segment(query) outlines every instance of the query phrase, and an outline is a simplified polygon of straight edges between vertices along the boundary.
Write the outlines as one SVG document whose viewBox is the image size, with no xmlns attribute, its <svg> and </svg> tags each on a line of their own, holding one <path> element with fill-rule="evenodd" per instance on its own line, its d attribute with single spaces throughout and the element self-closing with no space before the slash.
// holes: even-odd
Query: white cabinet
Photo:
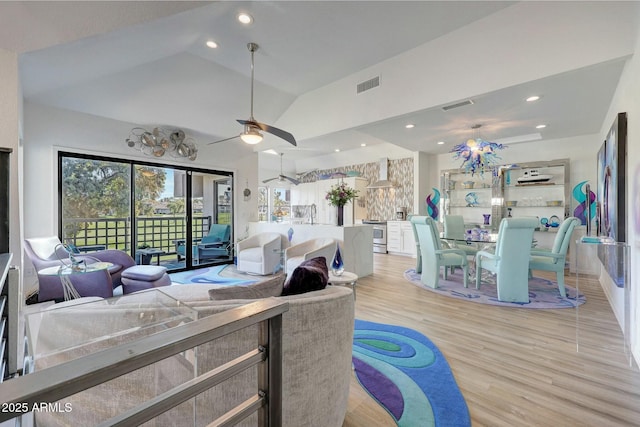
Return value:
<svg viewBox="0 0 640 427">
<path fill-rule="evenodd" d="M 411 223 L 408 221 L 387 221 L 387 251 L 390 253 L 416 257 L 416 244 Z"/>
<path fill-rule="evenodd" d="M 342 181 L 350 187 L 359 191 L 360 197 L 344 206 L 344 225 L 354 225 L 356 220 L 367 219 L 366 196 L 367 179 L 358 177 L 348 177 L 342 178 L 322 180 L 310 183 L 302 183 L 296 186 L 291 186 L 291 206 L 309 206 L 315 203 L 317 215 L 315 219 L 317 223 L 333 225 L 337 224 L 337 207 L 329 205 L 325 197 L 332 186 L 338 184 Z"/>
</svg>

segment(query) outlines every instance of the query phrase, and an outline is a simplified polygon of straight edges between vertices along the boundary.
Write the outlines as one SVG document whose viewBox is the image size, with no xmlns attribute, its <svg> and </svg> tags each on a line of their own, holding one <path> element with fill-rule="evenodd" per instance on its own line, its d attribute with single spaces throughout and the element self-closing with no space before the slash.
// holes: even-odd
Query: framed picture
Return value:
<svg viewBox="0 0 640 427">
<path fill-rule="evenodd" d="M 598 235 L 611 237 L 615 242 L 626 242 L 626 181 L 627 169 L 626 165 L 627 137 L 626 132 L 627 128 L 626 113 L 619 113 L 613 123 L 602 146 L 597 155 L 598 192 L 597 196 L 598 224 Z M 618 283 L 623 276 L 622 261 L 600 249 L 598 253 L 600 259 L 612 278 Z"/>
</svg>

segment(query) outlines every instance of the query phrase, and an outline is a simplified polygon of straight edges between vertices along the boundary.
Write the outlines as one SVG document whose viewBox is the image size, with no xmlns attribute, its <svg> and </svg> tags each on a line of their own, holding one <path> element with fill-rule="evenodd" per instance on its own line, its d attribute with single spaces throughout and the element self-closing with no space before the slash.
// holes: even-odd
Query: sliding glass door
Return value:
<svg viewBox="0 0 640 427">
<path fill-rule="evenodd" d="M 165 265 L 170 271 L 231 262 L 232 258 L 233 212 L 232 173 L 202 170 L 139 162 L 125 161 L 66 153 L 59 154 L 60 212 L 60 236 L 63 241 L 73 244 L 81 251 L 86 252 L 99 249 L 117 249 L 129 252 L 138 264 L 152 264 Z"/>
</svg>

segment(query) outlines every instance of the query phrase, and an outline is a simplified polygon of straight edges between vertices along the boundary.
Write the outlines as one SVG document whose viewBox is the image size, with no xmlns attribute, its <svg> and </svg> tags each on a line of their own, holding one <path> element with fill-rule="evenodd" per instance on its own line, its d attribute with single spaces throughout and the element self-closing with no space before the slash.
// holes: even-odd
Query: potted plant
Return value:
<svg viewBox="0 0 640 427">
<path fill-rule="evenodd" d="M 352 188 L 343 182 L 333 185 L 324 198 L 328 200 L 330 205 L 337 207 L 338 215 L 338 226 L 342 226 L 343 224 L 344 205 L 358 197 L 358 190 Z"/>
</svg>

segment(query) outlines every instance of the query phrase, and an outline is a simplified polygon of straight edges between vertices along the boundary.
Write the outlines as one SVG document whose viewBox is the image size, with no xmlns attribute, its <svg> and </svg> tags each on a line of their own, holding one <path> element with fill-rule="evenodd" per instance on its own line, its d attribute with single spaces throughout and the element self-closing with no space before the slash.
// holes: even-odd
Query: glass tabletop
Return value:
<svg viewBox="0 0 640 427">
<path fill-rule="evenodd" d="M 65 276 L 77 274 L 81 274 L 90 273 L 103 270 L 110 268 L 114 264 L 107 262 L 98 262 L 90 264 L 83 264 L 76 266 L 67 265 L 57 266 L 48 267 L 38 271 L 38 274 L 42 275 L 57 276 Z"/>
<path fill-rule="evenodd" d="M 25 322 L 29 353 L 38 370 L 65 362 L 118 344 L 122 344 L 162 330 L 174 327 L 197 319 L 197 314 L 195 310 L 158 289 L 152 289 L 133 294 L 105 299 L 89 297 L 56 304 L 42 311 L 25 315 Z"/>
</svg>

